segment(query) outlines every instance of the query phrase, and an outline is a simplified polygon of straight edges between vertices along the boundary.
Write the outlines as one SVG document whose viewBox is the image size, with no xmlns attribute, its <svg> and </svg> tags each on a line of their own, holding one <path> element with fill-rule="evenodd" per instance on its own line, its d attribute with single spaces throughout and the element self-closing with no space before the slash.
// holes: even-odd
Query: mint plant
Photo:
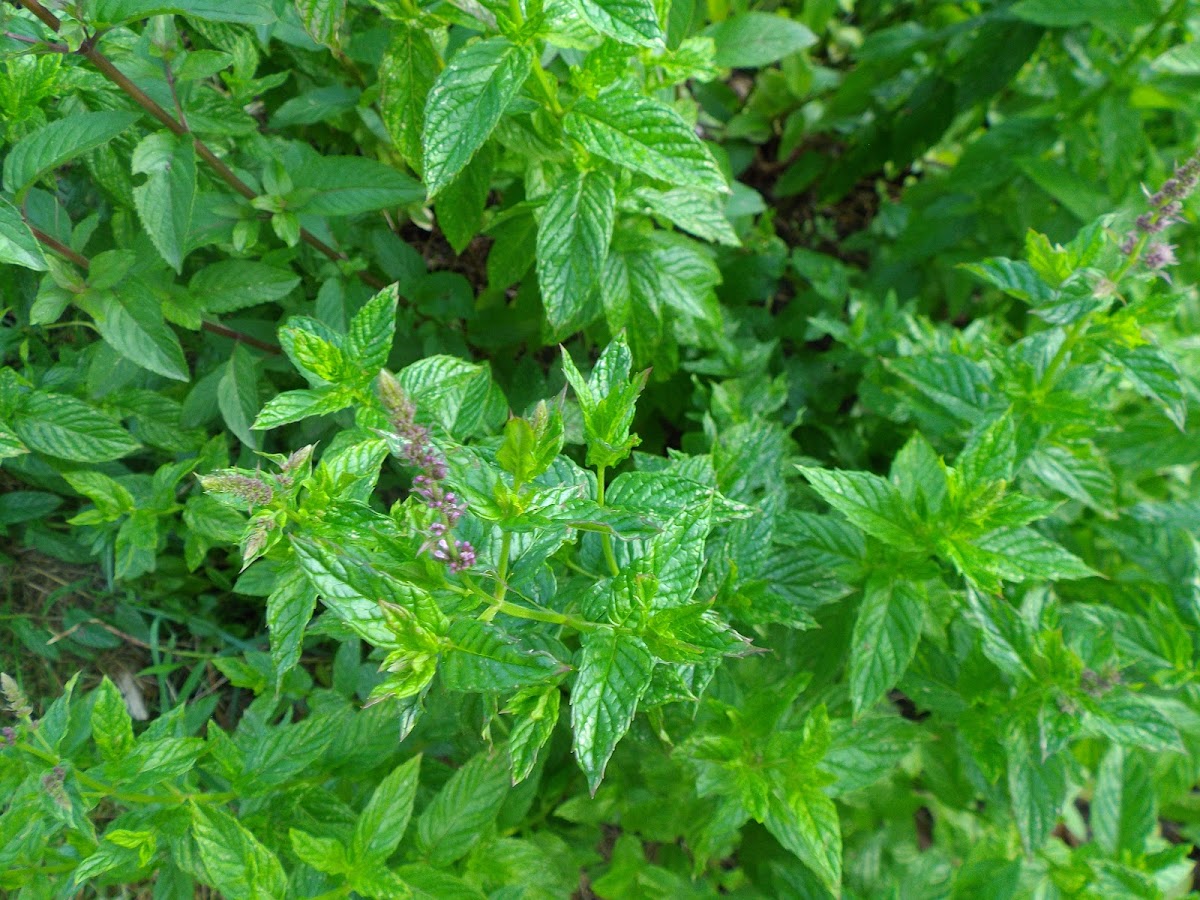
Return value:
<svg viewBox="0 0 1200 900">
<path fill-rule="evenodd" d="M 719 2 L 496 2 L 19 0 L 0 6 L 0 830 L 0 890 L 21 898 L 114 896 L 335 897 L 1186 897 L 1195 892 L 1196 703 L 1196 250 L 1195 3 L 1182 0 L 914 4 L 812 0 L 765 9 Z"/>
</svg>

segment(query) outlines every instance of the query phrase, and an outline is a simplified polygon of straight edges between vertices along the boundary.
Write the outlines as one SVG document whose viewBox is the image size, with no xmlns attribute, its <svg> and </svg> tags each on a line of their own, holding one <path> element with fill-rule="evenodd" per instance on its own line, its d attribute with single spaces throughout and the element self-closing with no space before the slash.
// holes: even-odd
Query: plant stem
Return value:
<svg viewBox="0 0 1200 900">
<path fill-rule="evenodd" d="M 470 576 L 463 574 L 463 580 L 469 589 L 468 593 L 472 593 L 488 604 L 489 608 L 479 617 L 484 621 L 491 621 L 497 614 L 502 613 L 512 617 L 569 627 L 579 631 L 591 630 L 597 627 L 594 623 L 552 610 L 524 606 L 494 597 L 478 586 Z"/>
<path fill-rule="evenodd" d="M 257 198 L 256 192 L 243 181 L 202 141 L 191 134 L 188 128 L 164 109 L 121 72 L 111 61 L 96 49 L 94 35 L 83 43 L 77 52 L 92 63 L 99 71 L 143 109 L 178 137 L 191 137 L 196 151 L 228 186 L 248 201 Z M 61 20 L 36 0 L 13 0 L 34 15 L 57 34 L 61 28 Z M 301 229 L 300 236 L 304 242 L 335 262 L 347 261 L 350 257 L 325 243 L 306 229 Z M 365 283 L 378 290 L 387 286 L 385 281 L 366 271 L 357 271 L 357 276 Z"/>
<path fill-rule="evenodd" d="M 620 569 L 614 554 L 611 536 L 607 533 L 601 533 L 600 537 L 604 556 L 612 576 L 620 575 Z M 606 466 L 597 466 L 597 504 L 603 508 L 605 501 L 605 484 Z"/>
<path fill-rule="evenodd" d="M 502 534 L 500 556 L 497 572 L 495 598 L 496 603 L 503 601 L 507 591 L 507 579 L 511 547 L 511 532 L 506 531 Z"/>
<path fill-rule="evenodd" d="M 273 355 L 282 353 L 281 348 L 277 345 L 257 339 L 252 336 L 212 321 L 202 319 L 201 327 L 207 331 L 247 345 Z M 36 239 L 46 247 L 86 271 L 90 268 L 90 260 L 36 227 L 26 220 L 26 224 Z M 82 322 L 77 324 L 90 325 Z"/>
</svg>

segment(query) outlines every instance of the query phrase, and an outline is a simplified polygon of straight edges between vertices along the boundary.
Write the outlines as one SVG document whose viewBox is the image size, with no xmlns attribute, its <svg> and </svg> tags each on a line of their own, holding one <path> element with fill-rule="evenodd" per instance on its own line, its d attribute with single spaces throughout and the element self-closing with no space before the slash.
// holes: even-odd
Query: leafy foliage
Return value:
<svg viewBox="0 0 1200 900">
<path fill-rule="evenodd" d="M 0 890 L 25 898 L 214 892 L 226 897 L 1183 897 L 1193 888 L 1200 731 L 1197 697 L 1197 242 L 1197 5 L 1191 0 L 910 4 L 881 0 L 806 0 L 779 4 L 630 0 L 471 2 L 108 0 L 52 6 L 21 0 L 0 10 L 0 564 L 3 568 Z"/>
</svg>

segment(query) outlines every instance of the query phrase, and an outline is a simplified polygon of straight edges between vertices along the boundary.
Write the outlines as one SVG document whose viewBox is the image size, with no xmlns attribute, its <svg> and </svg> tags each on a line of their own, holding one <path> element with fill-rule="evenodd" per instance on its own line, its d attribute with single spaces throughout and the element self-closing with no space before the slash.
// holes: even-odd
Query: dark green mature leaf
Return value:
<svg viewBox="0 0 1200 900">
<path fill-rule="evenodd" d="M 652 212 L 668 220 L 679 228 L 703 239 L 731 246 L 739 246 L 740 242 L 724 212 L 721 195 L 682 187 L 665 191 L 643 186 L 634 192 L 635 200 Z"/>
<path fill-rule="evenodd" d="M 351 851 L 356 864 L 372 865 L 385 863 L 398 846 L 407 828 L 418 788 L 421 755 L 417 755 L 398 766 L 377 785 L 369 801 L 355 823 Z"/>
<path fill-rule="evenodd" d="M 1067 774 L 1065 760 L 1058 754 L 1043 759 L 1032 737 L 1018 731 L 1007 740 L 1008 768 L 1008 788 L 1012 812 L 1024 847 L 1029 854 L 1041 846 L 1058 820 L 1061 807 L 1066 798 Z"/>
<path fill-rule="evenodd" d="M 424 192 L 416 180 L 391 167 L 365 157 L 355 156 L 311 157 L 292 175 L 295 187 L 312 191 L 311 197 L 293 207 L 292 212 L 324 216 L 345 216 L 416 203 L 424 198 Z"/>
<path fill-rule="evenodd" d="M 197 804 L 192 807 L 192 833 L 205 875 L 205 881 L 230 900 L 276 900 L 286 894 L 287 877 L 277 857 L 239 822 L 219 807 Z"/>
<path fill-rule="evenodd" d="M 242 443 L 256 450 L 260 444 L 260 437 L 252 429 L 259 401 L 258 394 L 258 373 L 254 358 L 240 342 L 235 347 L 217 389 L 218 406 L 227 426 Z"/>
<path fill-rule="evenodd" d="M 120 690 L 105 676 L 95 692 L 91 715 L 92 734 L 103 759 L 108 762 L 117 762 L 124 758 L 134 747 L 134 737 L 132 729 L 132 721 Z"/>
<path fill-rule="evenodd" d="M 557 682 L 523 689 L 511 698 L 505 711 L 515 718 L 509 735 L 508 750 L 511 762 L 513 783 L 518 784 L 530 775 L 536 763 L 540 751 L 550 738 L 558 721 L 561 698 L 560 688 Z"/>
<path fill-rule="evenodd" d="M 426 100 L 440 70 L 440 58 L 427 31 L 417 24 L 397 23 L 393 26 L 392 41 L 380 66 L 379 75 L 382 117 L 389 134 L 403 159 L 411 167 L 419 171 L 423 162 L 421 133 Z"/>
<path fill-rule="evenodd" d="M 725 177 L 705 146 L 692 129 L 673 109 L 649 98 L 630 93 L 610 92 L 602 98 L 580 100 L 564 118 L 563 126 L 568 134 L 581 142 L 587 149 L 620 166 L 677 185 L 719 192 L 728 191 Z"/>
<path fill-rule="evenodd" d="M 148 174 L 147 180 L 132 191 L 138 215 L 152 242 L 164 259 L 177 273 L 181 273 L 192 217 L 196 185 L 196 166 L 194 146 L 189 139 L 176 140 L 170 135 L 153 135 L 141 144 L 134 156 L 134 172 Z M 164 146 L 152 154 L 139 154 L 144 146 L 160 137 Z"/>
<path fill-rule="evenodd" d="M 274 587 L 267 599 L 266 618 L 270 636 L 271 656 L 275 669 L 276 689 L 281 688 L 284 675 L 298 664 L 301 655 L 304 633 L 315 609 L 317 593 L 299 565 L 293 563 L 282 570 L 278 576 Z"/>
<path fill-rule="evenodd" d="M 189 290 L 206 312 L 217 314 L 229 313 L 260 304 L 276 302 L 286 296 L 300 284 L 300 278 L 288 270 L 250 260 L 230 260 L 217 261 L 200 269 L 189 283 Z"/>
<path fill-rule="evenodd" d="M 18 141 L 6 155 L 3 168 L 4 189 L 13 193 L 19 193 L 43 174 L 89 151 L 106 143 L 127 130 L 138 118 L 138 113 L 119 111 L 76 113 L 66 118 L 49 123 Z"/>
<path fill-rule="evenodd" d="M 715 63 L 723 67 L 734 68 L 748 68 L 765 66 L 817 43 L 817 36 L 805 25 L 780 15 L 761 12 L 744 12 L 730 17 L 706 30 L 705 34 L 712 38 L 716 46 Z"/>
<path fill-rule="evenodd" d="M 103 339 L 122 356 L 141 367 L 165 377 L 180 381 L 188 381 L 190 377 L 185 357 L 177 335 L 164 321 L 160 305 L 152 293 L 137 280 L 122 286 L 118 293 L 105 291 L 80 299 L 79 304 L 92 316 Z"/>
<path fill-rule="evenodd" d="M 485 209 L 492 184 L 497 155 L 492 146 L 485 144 L 450 184 L 439 195 L 436 206 L 437 221 L 455 252 L 461 254 L 479 232 L 483 225 Z"/>
<path fill-rule="evenodd" d="M 424 810 L 417 821 L 417 847 L 428 862 L 436 866 L 445 867 L 459 859 L 481 840 L 494 822 L 510 788 L 508 768 L 503 755 L 483 752 L 475 756 L 454 774 Z"/>
<path fill-rule="evenodd" d="M 1019 18 L 1049 27 L 1071 27 L 1089 23 L 1100 26 L 1118 25 L 1129 29 L 1153 20 L 1159 9 L 1158 3 L 1153 0 L 1077 0 L 1069 4 L 1060 3 L 1055 0 L 1021 0 L 1012 7 L 1012 13 Z"/>
<path fill-rule="evenodd" d="M 655 5 L 651 0 L 571 0 L 586 21 L 599 31 L 621 42 L 642 46 L 653 47 L 662 45 L 664 37 L 658 18 Z"/>
<path fill-rule="evenodd" d="M 553 656 L 543 651 L 524 648 L 513 637 L 494 625 L 473 619 L 456 619 L 450 627 L 440 669 L 443 681 L 448 689 L 465 692 L 507 692 L 545 679 L 565 669 Z"/>
<path fill-rule="evenodd" d="M 424 179 L 429 197 L 434 197 L 458 175 L 489 137 L 512 99 L 516 96 L 532 67 L 532 54 L 528 48 L 516 46 L 503 38 L 490 38 L 464 47 L 453 56 L 428 94 L 424 117 L 423 145 Z"/>
<path fill-rule="evenodd" d="M 0 264 L 19 266 L 37 271 L 45 271 L 48 267 L 40 245 L 26 223 L 19 210 L 4 198 L 0 196 Z"/>
<path fill-rule="evenodd" d="M 614 749 L 631 725 L 640 700 L 650 685 L 655 661 L 644 643 L 636 636 L 610 628 L 602 628 L 584 635 L 576 680 L 571 695 L 572 725 L 576 758 L 588 781 L 590 791 L 595 794 Z"/>
<path fill-rule="evenodd" d="M 54 393 L 38 392 L 23 398 L 12 420 L 13 432 L 30 450 L 66 460 L 95 463 L 118 459 L 139 449 L 140 445 L 117 422 L 76 398 Z"/>
<path fill-rule="evenodd" d="M 850 650 L 850 692 L 856 716 L 871 707 L 899 681 L 914 656 L 920 636 L 927 596 L 920 587 L 910 582 L 889 576 L 871 578 L 865 587 L 862 605 L 855 623 Z"/>
<path fill-rule="evenodd" d="M 558 182 L 551 192 L 538 224 L 537 255 L 537 274 L 547 318 L 555 333 L 568 333 L 585 324 L 599 312 L 599 308 L 589 309 L 589 301 L 594 295 L 612 235 L 616 201 L 613 180 L 604 172 L 590 171 L 576 173 Z"/>
</svg>

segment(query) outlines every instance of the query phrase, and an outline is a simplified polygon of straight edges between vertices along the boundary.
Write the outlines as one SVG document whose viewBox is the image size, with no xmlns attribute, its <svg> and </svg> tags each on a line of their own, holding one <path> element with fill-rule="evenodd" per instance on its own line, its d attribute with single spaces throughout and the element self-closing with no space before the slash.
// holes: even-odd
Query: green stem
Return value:
<svg viewBox="0 0 1200 900">
<path fill-rule="evenodd" d="M 552 112 L 556 118 L 563 118 L 564 110 L 558 98 L 557 82 L 545 69 L 535 53 L 533 60 L 533 71 L 539 86 Z"/>
<path fill-rule="evenodd" d="M 469 575 L 463 575 L 463 581 L 474 595 L 488 604 L 489 608 L 480 617 L 485 621 L 489 621 L 497 614 L 502 613 L 512 617 L 569 627 L 579 631 L 591 630 L 597 627 L 594 623 L 556 611 L 524 606 L 494 597 L 479 587 Z"/>
<path fill-rule="evenodd" d="M 500 554 L 496 578 L 496 582 L 495 601 L 502 601 L 507 591 L 507 579 L 511 549 L 511 532 L 505 531 L 502 536 Z"/>
<path fill-rule="evenodd" d="M 612 576 L 620 575 L 620 569 L 617 563 L 613 549 L 611 536 L 607 533 L 601 533 L 601 540 L 604 556 Z M 603 508 L 605 501 L 605 484 L 606 466 L 597 466 L 597 504 Z"/>
</svg>

